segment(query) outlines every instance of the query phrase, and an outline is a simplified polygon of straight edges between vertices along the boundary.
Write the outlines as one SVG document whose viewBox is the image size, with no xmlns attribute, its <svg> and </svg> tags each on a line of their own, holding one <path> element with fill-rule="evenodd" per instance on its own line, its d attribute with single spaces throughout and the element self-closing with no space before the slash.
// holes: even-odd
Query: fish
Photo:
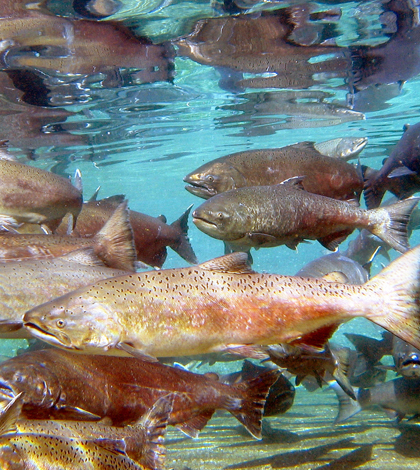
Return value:
<svg viewBox="0 0 420 470">
<path fill-rule="evenodd" d="M 365 137 L 360 138 L 354 137 L 342 137 L 334 139 L 314 144 L 314 147 L 323 155 L 342 159 L 346 161 L 354 159 L 358 156 L 368 143 L 368 139 Z"/>
<path fill-rule="evenodd" d="M 394 335 L 392 346 L 392 354 L 394 361 L 396 373 L 408 378 L 420 378 L 420 350 L 414 347 L 408 343 L 395 336 Z"/>
<path fill-rule="evenodd" d="M 323 277 L 327 279 L 333 279 L 338 281 L 341 278 L 345 283 L 354 284 L 364 284 L 369 278 L 369 272 L 361 265 L 357 262 L 337 251 L 320 257 L 308 263 L 299 270 L 296 274 L 296 276 L 307 277 Z"/>
<path fill-rule="evenodd" d="M 0 364 L 0 401 L 7 403 L 20 392 L 24 392 L 22 412 L 24 417 L 31 419 L 97 420 L 107 418 L 116 426 L 136 423 L 160 397 L 173 393 L 174 399 L 168 421 L 189 436 L 196 437 L 217 409 L 226 409 L 241 422 L 253 437 L 261 439 L 261 424 L 265 400 L 271 386 L 279 376 L 279 370 L 269 370 L 234 385 L 223 384 L 212 376 L 201 375 L 182 369 L 134 357 L 115 357 L 111 356 L 76 354 L 54 348 L 25 353 Z"/>
<path fill-rule="evenodd" d="M 100 231 L 94 236 L 90 238 L 84 238 L 67 235 L 68 236 L 33 234 L 16 234 L 10 233 L 0 234 L 0 262 L 22 261 L 29 259 L 45 259 L 59 256 L 81 248 L 92 247 L 95 254 L 106 266 L 127 271 L 135 271 L 135 264 L 136 256 L 132 231 L 129 221 L 129 214 L 126 201 L 116 208 L 112 216 Z"/>
<path fill-rule="evenodd" d="M 280 374 L 275 382 L 271 386 L 266 399 L 263 413 L 264 417 L 280 415 L 284 413 L 292 407 L 295 396 L 295 388 L 283 374 Z M 244 380 L 248 380 L 257 376 L 263 372 L 269 370 L 268 368 L 259 366 L 248 360 L 244 360 L 242 370 L 221 376 L 219 381 L 233 385 L 239 383 Z"/>
<path fill-rule="evenodd" d="M 85 353 L 118 355 L 126 352 L 155 357 L 184 356 L 227 350 L 246 345 L 265 345 L 281 343 L 304 344 L 321 347 L 338 324 L 356 317 L 364 317 L 391 332 L 416 347 L 420 346 L 420 326 L 418 299 L 419 287 L 420 245 L 395 260 L 362 286 L 330 282 L 322 279 L 297 277 L 255 272 L 249 267 L 246 253 L 239 252 L 216 258 L 193 267 L 178 268 L 131 274 L 97 282 L 34 308 L 24 314 L 24 326 L 34 337 L 61 348 Z"/>
<path fill-rule="evenodd" d="M 40 304 L 98 280 L 129 273 L 127 271 L 108 268 L 94 255 L 92 247 L 74 251 L 60 257 L 49 259 L 42 259 L 0 263 L 0 304 L 1 308 L 0 319 L 0 338 L 30 338 L 29 334 L 23 327 L 23 314 L 35 304 Z"/>
<path fill-rule="evenodd" d="M 133 232 L 134 240 L 137 256 L 137 260 L 153 267 L 162 267 L 167 257 L 167 245 L 171 248 L 190 264 L 197 264 L 197 258 L 188 238 L 188 218 L 191 206 L 175 221 L 168 226 L 166 216 L 153 217 L 130 209 L 129 218 Z M 117 207 L 125 199 L 123 195 L 115 195 L 98 201 L 92 200 L 84 203 L 75 226 L 75 232 L 82 237 L 92 237 L 101 229 Z M 56 233 L 61 234 L 65 233 L 65 227 L 59 227 Z"/>
<path fill-rule="evenodd" d="M 350 396 L 355 399 L 355 395 L 349 380 L 348 376 L 350 364 L 350 350 L 347 348 L 339 348 L 327 342 L 322 350 L 317 349 L 286 344 L 270 345 L 263 349 L 269 354 L 270 360 L 279 367 L 296 376 L 295 382 L 298 386 L 306 376 L 313 376 L 320 388 L 332 376 L 344 391 Z"/>
<path fill-rule="evenodd" d="M 366 205 L 368 209 L 378 207 L 386 191 L 389 189 L 398 197 L 413 194 L 412 190 L 418 191 L 420 187 L 416 186 L 420 172 L 420 122 L 416 124 L 404 127 L 404 133 L 389 157 L 378 172 L 365 172 L 365 181 L 364 194 Z M 415 185 L 407 192 L 400 180 L 394 181 L 394 178 L 399 178 L 403 178 L 402 183 L 406 177 L 412 183 L 414 177 Z"/>
<path fill-rule="evenodd" d="M 0 157 L 0 221 L 6 218 L 6 225 L 14 225 L 25 222 L 39 224 L 49 221 L 63 218 L 67 213 L 71 213 L 75 221 L 81 209 L 83 200 L 81 191 L 72 184 L 68 179 L 42 169 L 21 163 L 12 159 L 2 151 Z"/>
<path fill-rule="evenodd" d="M 90 469 L 112 469 L 120 468 L 138 470 L 162 470 L 165 457 L 163 442 L 171 401 L 162 397 L 136 425 L 123 428 L 117 428 L 105 425 L 79 422 L 67 422 L 31 420 L 22 421 L 18 420 L 23 395 L 19 393 L 0 413 L 0 466 L 6 470 L 26 470 L 32 468 L 43 470 L 59 470 L 67 468 Z"/>
<path fill-rule="evenodd" d="M 192 194 L 207 199 L 217 194 L 234 189 L 251 186 L 264 186 L 275 185 L 295 176 L 304 176 L 302 183 L 303 188 L 309 192 L 342 200 L 359 200 L 363 187 L 363 176 L 353 165 L 339 159 L 321 154 L 315 142 L 301 142 L 284 147 L 273 149 L 250 150 L 231 154 L 208 162 L 187 175 L 183 180 L 190 185 L 184 187 Z M 324 142 L 324 148 L 329 142 Z"/>
<path fill-rule="evenodd" d="M 370 388 L 364 389 L 355 389 L 356 395 L 356 400 L 353 400 L 338 387 L 332 384 L 332 388 L 336 392 L 339 402 L 339 411 L 334 423 L 341 423 L 353 416 L 359 412 L 372 406 L 378 406 L 382 408 L 390 418 L 396 418 L 398 422 L 403 419 L 406 415 L 420 415 L 420 378 L 412 378 L 400 377 L 393 380 L 382 383 Z"/>
<path fill-rule="evenodd" d="M 315 239 L 328 249 L 334 251 L 341 242 L 356 228 L 365 228 L 383 240 L 391 247 L 400 252 L 408 250 L 407 226 L 409 217 L 420 199 L 413 197 L 386 207 L 367 211 L 346 202 L 307 192 L 300 185 L 300 178 L 293 178 L 277 185 L 240 188 L 216 195 L 203 203 L 192 212 L 193 222 L 201 231 L 214 238 L 223 240 L 231 251 L 248 251 L 252 248 L 270 247 L 284 245 L 294 250 L 301 241 Z"/>
</svg>

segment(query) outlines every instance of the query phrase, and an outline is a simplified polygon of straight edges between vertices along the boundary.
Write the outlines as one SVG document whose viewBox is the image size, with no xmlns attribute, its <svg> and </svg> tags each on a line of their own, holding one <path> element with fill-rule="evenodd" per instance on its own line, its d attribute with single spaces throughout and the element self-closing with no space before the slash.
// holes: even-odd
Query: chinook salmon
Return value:
<svg viewBox="0 0 420 470">
<path fill-rule="evenodd" d="M 115 355 L 127 349 L 155 357 L 179 356 L 221 351 L 240 345 L 288 343 L 292 342 L 311 345 L 324 343 L 338 323 L 357 317 L 364 317 L 385 328 L 416 347 L 420 346 L 420 312 L 418 301 L 420 286 L 420 245 L 395 260 L 381 272 L 363 285 L 354 285 L 330 282 L 322 279 L 296 277 L 254 272 L 248 267 L 246 253 L 234 253 L 191 267 L 138 273 L 97 282 L 30 310 L 24 315 L 24 325 L 32 335 L 49 343 L 66 349 L 98 354 L 108 352 Z"/>
<path fill-rule="evenodd" d="M 275 185 L 295 176 L 305 176 L 302 182 L 303 188 L 309 192 L 342 200 L 359 200 L 363 187 L 363 176 L 353 165 L 339 159 L 324 155 L 318 151 L 315 142 L 302 142 L 280 148 L 244 151 L 228 155 L 211 161 L 203 165 L 185 177 L 184 181 L 190 185 L 185 188 L 193 194 L 206 199 L 223 192 L 244 187 Z"/>
<path fill-rule="evenodd" d="M 269 370 L 232 385 L 226 385 L 211 377 L 164 365 L 158 362 L 145 361 L 132 357 L 112 357 L 101 355 L 75 354 L 53 348 L 27 353 L 10 359 L 0 365 L 0 401 L 7 402 L 18 393 L 23 392 L 23 416 L 32 419 L 47 419 L 96 420 L 107 417 L 116 425 L 132 424 L 145 414 L 158 399 L 173 393 L 174 399 L 168 423 L 176 426 L 189 436 L 196 437 L 217 409 L 225 409 L 238 419 L 254 437 L 261 438 L 261 421 L 267 393 L 279 376 L 278 370 Z"/>
<path fill-rule="evenodd" d="M 72 185 L 70 180 L 47 171 L 20 163 L 3 151 L 0 155 L 0 220 L 5 219 L 11 225 L 26 222 L 39 224 L 62 218 L 68 213 L 72 214 L 75 221 L 81 209 L 83 200 L 81 190 Z"/>
<path fill-rule="evenodd" d="M 108 268 L 94 255 L 92 247 L 72 252 L 57 258 L 20 261 L 4 263 L 0 263 L 0 305 L 1 309 L 0 318 L 0 338 L 26 338 L 30 337 L 22 322 L 24 313 L 35 304 L 40 304 L 98 280 L 125 274 L 127 271 Z"/>
<path fill-rule="evenodd" d="M 41 470 L 61 470 L 65 469 L 92 470 L 118 469 L 137 470 L 162 470 L 165 457 L 165 450 L 162 443 L 166 430 L 167 420 L 171 407 L 171 397 L 159 399 L 146 415 L 134 426 L 119 428 L 93 423 L 36 420 L 24 421 L 18 420 L 22 403 L 22 394 L 18 394 L 0 413 L 0 467 L 5 470 L 26 470 L 30 468 Z"/>
<path fill-rule="evenodd" d="M 405 252 L 408 248 L 407 225 L 411 214 L 420 198 L 410 198 L 385 207 L 367 211 L 346 202 L 311 193 L 301 189 L 300 178 L 293 178 L 277 185 L 242 188 L 217 195 L 204 202 L 193 213 L 193 221 L 198 228 L 211 237 L 222 240 L 234 251 L 248 251 L 253 248 L 280 246 L 284 244 L 294 250 L 300 242 L 308 239 L 317 240 L 328 249 L 335 250 L 342 241 L 357 228 L 365 228 L 398 251 Z"/>
<path fill-rule="evenodd" d="M 134 265 L 136 257 L 131 226 L 129 222 L 129 214 L 126 201 L 117 207 L 112 216 L 101 230 L 94 237 L 86 238 L 68 236 L 33 234 L 15 234 L 7 233 L 0 236 L 0 262 L 20 261 L 30 259 L 41 259 L 57 257 L 78 249 L 92 247 L 97 257 L 102 260 L 104 264 L 110 267 L 127 271 L 135 271 Z"/>
<path fill-rule="evenodd" d="M 170 224 L 166 224 L 166 216 L 153 217 L 130 209 L 129 218 L 133 232 L 134 240 L 137 256 L 137 260 L 154 267 L 162 267 L 167 257 L 167 245 L 188 262 L 194 264 L 198 261 L 188 238 L 188 218 L 191 208 L 190 206 L 178 219 Z M 99 200 L 94 200 L 84 203 L 76 223 L 75 232 L 82 237 L 91 237 L 99 232 L 112 215 L 115 210 L 125 199 L 123 195 L 117 195 Z M 55 233 L 62 234 L 61 227 Z"/>
</svg>

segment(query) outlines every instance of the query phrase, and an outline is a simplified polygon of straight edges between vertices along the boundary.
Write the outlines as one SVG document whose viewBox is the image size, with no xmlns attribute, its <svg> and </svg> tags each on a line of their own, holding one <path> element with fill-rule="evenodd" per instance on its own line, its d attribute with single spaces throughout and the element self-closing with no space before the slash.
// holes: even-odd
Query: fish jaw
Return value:
<svg viewBox="0 0 420 470">
<path fill-rule="evenodd" d="M 185 185 L 185 189 L 192 194 L 198 197 L 202 198 L 207 199 L 217 194 L 216 190 L 215 189 L 208 186 L 203 182 L 194 182 L 187 179 L 187 178 L 188 177 L 184 178 L 184 182 L 186 182 L 190 184 L 186 186 Z"/>
<path fill-rule="evenodd" d="M 114 348 L 118 345 L 120 341 L 122 328 L 109 312 L 105 306 L 97 303 L 94 299 L 84 298 L 77 296 L 73 297 L 69 294 L 34 308 L 25 313 L 23 321 L 25 327 L 31 335 L 57 347 L 74 350 L 97 348 L 98 353 Z"/>
</svg>

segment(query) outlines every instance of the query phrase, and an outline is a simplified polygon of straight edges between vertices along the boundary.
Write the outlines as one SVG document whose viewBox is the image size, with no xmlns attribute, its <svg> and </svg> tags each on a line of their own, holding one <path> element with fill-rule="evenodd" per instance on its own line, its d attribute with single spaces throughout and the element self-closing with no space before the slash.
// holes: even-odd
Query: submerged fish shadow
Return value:
<svg viewBox="0 0 420 470">
<path fill-rule="evenodd" d="M 369 444 L 365 445 L 362 445 L 356 449 L 346 454 L 341 457 L 334 460 L 321 467 L 317 467 L 317 470 L 351 470 L 360 466 L 372 460 L 372 456 L 373 444 Z"/>
<path fill-rule="evenodd" d="M 287 452 L 264 458 L 256 459 L 225 467 L 224 470 L 228 470 L 250 468 L 266 465 L 270 465 L 273 469 L 294 467 L 306 464 L 312 462 L 319 462 L 319 459 L 332 450 L 357 447 L 357 445 L 351 443 L 352 438 L 346 438 L 332 443 L 306 449 Z"/>
<path fill-rule="evenodd" d="M 395 440 L 394 447 L 396 452 L 405 457 L 420 457 L 420 448 L 418 444 L 420 440 L 420 425 L 407 424 L 403 423 L 405 424 L 400 424 L 397 428 L 401 433 Z"/>
</svg>

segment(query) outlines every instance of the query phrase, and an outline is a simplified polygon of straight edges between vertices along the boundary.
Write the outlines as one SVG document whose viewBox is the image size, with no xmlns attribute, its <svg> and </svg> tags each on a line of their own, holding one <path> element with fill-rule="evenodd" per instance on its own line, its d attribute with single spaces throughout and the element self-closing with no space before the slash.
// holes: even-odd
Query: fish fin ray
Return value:
<svg viewBox="0 0 420 470">
<path fill-rule="evenodd" d="M 330 325 L 324 326 L 316 330 L 301 337 L 290 342 L 290 344 L 299 346 L 303 347 L 308 346 L 312 348 L 323 349 L 325 345 L 330 338 L 337 329 L 339 325 L 337 324 Z"/>
<path fill-rule="evenodd" d="M 338 247 L 353 231 L 353 229 L 348 229 L 342 231 L 330 234 L 324 237 L 318 239 L 319 243 L 326 248 L 331 251 L 336 251 Z"/>
<path fill-rule="evenodd" d="M 385 223 L 376 225 L 372 228 L 371 232 L 380 238 L 397 251 L 402 252 L 407 251 L 409 247 L 408 240 L 407 226 L 412 212 L 420 200 L 418 197 L 411 197 L 393 204 L 376 209 L 371 210 L 374 211 L 386 211 L 389 216 L 389 221 Z"/>
<path fill-rule="evenodd" d="M 214 414 L 215 409 L 211 409 L 203 412 L 184 422 L 175 426 L 188 436 L 193 438 L 197 438 L 200 432 L 205 426 Z"/>
<path fill-rule="evenodd" d="M 16 423 L 21 413 L 23 402 L 23 392 L 21 392 L 13 398 L 0 413 L 0 437 L 8 434 L 13 434 L 17 433 Z"/>
<path fill-rule="evenodd" d="M 87 266 L 104 266 L 104 263 L 96 255 L 94 251 L 93 247 L 87 247 L 70 252 L 60 257 L 62 259 L 68 262 L 72 262 L 80 264 Z"/>
<path fill-rule="evenodd" d="M 124 342 L 120 342 L 116 347 L 121 350 L 127 353 L 131 356 L 135 357 L 143 361 L 150 362 L 159 362 L 158 359 L 152 356 L 145 353 L 129 344 Z"/>
<path fill-rule="evenodd" d="M 333 383 L 329 386 L 333 389 L 337 396 L 338 402 L 338 413 L 335 419 L 334 424 L 342 423 L 362 410 L 362 408 L 358 401 L 351 399 L 349 395 L 346 393 L 344 391 L 338 383 Z M 357 395 L 357 389 L 355 389 Z"/>
<path fill-rule="evenodd" d="M 380 298 L 383 305 L 379 310 L 373 310 L 367 314 L 367 318 L 420 350 L 420 244 L 418 246 L 401 255 L 378 274 L 368 281 L 364 286 L 368 289 L 368 295 L 372 288 L 380 294 Z"/>
<path fill-rule="evenodd" d="M 95 241 L 100 247 L 101 255 L 99 256 L 108 266 L 124 270 L 135 271 L 136 251 L 134 243 L 133 231 L 129 219 L 129 211 L 127 205 L 127 201 L 122 202 L 124 203 L 119 204 L 110 218 L 98 233 L 94 237 Z"/>
<path fill-rule="evenodd" d="M 263 413 L 266 399 L 268 395 L 271 386 L 276 382 L 280 375 L 280 370 L 271 369 L 260 374 L 256 377 L 242 382 L 233 387 L 239 389 L 243 392 L 243 397 L 238 406 L 238 400 L 234 400 L 230 403 L 227 403 L 226 409 L 237 419 L 243 424 L 251 435 L 257 439 L 261 439 L 261 430 Z"/>
<path fill-rule="evenodd" d="M 224 273 L 230 273 L 245 274 L 254 272 L 250 267 L 248 263 L 248 254 L 243 252 L 234 252 L 229 254 L 219 257 L 213 259 L 206 262 L 200 264 L 199 267 L 205 270 Z"/>
<path fill-rule="evenodd" d="M 189 263 L 194 264 L 198 263 L 198 261 L 195 253 L 188 237 L 188 220 L 189 214 L 193 205 L 190 205 L 184 213 L 174 222 L 170 225 L 177 231 L 178 235 L 176 241 L 172 244 L 170 246 L 175 252 Z"/>
</svg>

